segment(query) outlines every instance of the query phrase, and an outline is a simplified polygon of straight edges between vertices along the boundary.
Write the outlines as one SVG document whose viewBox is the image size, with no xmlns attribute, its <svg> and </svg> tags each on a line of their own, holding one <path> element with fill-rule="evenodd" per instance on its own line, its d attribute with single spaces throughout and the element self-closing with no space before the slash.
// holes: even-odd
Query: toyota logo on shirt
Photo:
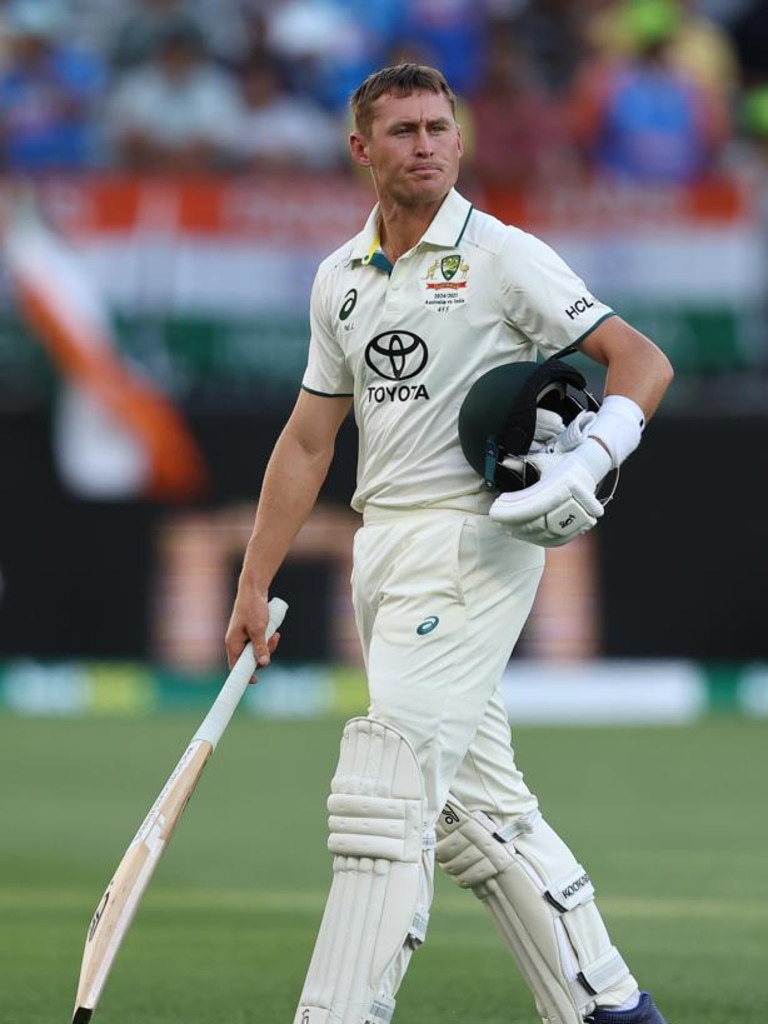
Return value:
<svg viewBox="0 0 768 1024">
<path fill-rule="evenodd" d="M 426 343 L 414 333 L 402 330 L 383 333 L 373 338 L 368 344 L 365 351 L 365 362 L 378 376 L 391 381 L 403 381 L 417 376 L 424 368 L 428 361 L 428 351 Z"/>
</svg>

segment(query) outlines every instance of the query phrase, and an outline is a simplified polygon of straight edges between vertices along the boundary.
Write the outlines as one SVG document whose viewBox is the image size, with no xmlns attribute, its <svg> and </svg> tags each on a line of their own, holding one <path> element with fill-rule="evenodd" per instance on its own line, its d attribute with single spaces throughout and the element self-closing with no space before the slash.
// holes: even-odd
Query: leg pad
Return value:
<svg viewBox="0 0 768 1024">
<path fill-rule="evenodd" d="M 405 738 L 386 724 L 358 717 L 345 725 L 339 760 L 329 796 L 329 849 L 334 855 L 334 877 L 294 1024 L 388 1024 L 394 1011 L 394 996 L 411 953 L 425 939 L 431 895 L 431 864 L 434 852 L 434 833 L 424 828 L 426 807 L 421 770 L 413 750 Z"/>
<path fill-rule="evenodd" d="M 503 829 L 481 812 L 469 813 L 453 796 L 438 819 L 437 863 L 462 887 L 469 888 L 484 902 L 530 986 L 544 1024 L 581 1024 L 585 1014 L 594 1007 L 596 995 L 604 1002 L 619 1004 L 630 998 L 637 988 L 627 966 L 611 942 L 594 902 L 594 889 L 589 876 L 537 811 L 520 817 Z"/>
</svg>

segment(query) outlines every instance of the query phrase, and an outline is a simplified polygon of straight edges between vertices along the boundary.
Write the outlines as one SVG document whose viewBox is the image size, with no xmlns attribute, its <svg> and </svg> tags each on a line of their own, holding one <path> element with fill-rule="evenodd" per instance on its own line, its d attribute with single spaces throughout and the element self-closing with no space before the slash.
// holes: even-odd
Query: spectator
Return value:
<svg viewBox="0 0 768 1024">
<path fill-rule="evenodd" d="M 622 179 L 653 183 L 689 184 L 714 171 L 730 134 L 730 115 L 720 95 L 674 65 L 671 55 L 680 21 L 676 4 L 626 4 L 625 11 L 635 42 L 635 52 L 625 57 L 598 57 L 584 68 L 574 87 L 571 108 L 575 141 L 593 170 Z"/>
<path fill-rule="evenodd" d="M 154 55 L 159 39 L 168 31 L 181 21 L 193 18 L 187 13 L 187 0 L 138 0 L 124 11 L 123 17 L 113 29 L 113 36 L 108 45 L 110 63 L 117 72 L 132 69 L 150 60 Z"/>
<path fill-rule="evenodd" d="M 764 225 L 768 226 L 768 143 L 768 84 L 746 85 L 743 90 L 737 110 L 739 130 L 728 150 L 727 167 L 731 175 L 743 182 L 757 186 L 756 196 L 759 200 L 759 207 Z"/>
<path fill-rule="evenodd" d="M 696 11 L 692 0 L 622 0 L 598 11 L 587 23 L 587 35 L 592 45 L 601 52 L 621 56 L 634 55 L 643 43 L 643 22 L 666 18 L 675 22 L 676 30 L 669 44 L 668 57 L 671 66 L 697 79 L 702 85 L 719 93 L 727 103 L 732 99 L 740 85 L 740 68 L 738 52 L 727 30 L 710 18 Z"/>
<path fill-rule="evenodd" d="M 469 102 L 474 129 L 473 170 L 480 183 L 487 186 L 527 186 L 562 180 L 574 165 L 564 132 L 565 126 L 562 106 L 549 95 L 535 78 L 530 60 L 517 44 L 513 29 L 499 27 L 489 42 L 487 62 L 483 82 Z"/>
<path fill-rule="evenodd" d="M 127 73 L 119 79 L 108 109 L 108 119 L 116 163 L 137 171 L 203 173 L 232 167 L 242 109 L 235 77 L 215 64 L 207 53 L 200 30 L 190 20 L 180 20 L 164 28 L 158 39 L 155 56 L 149 63 Z"/>
<path fill-rule="evenodd" d="M 583 31 L 585 11 L 572 0 L 529 0 L 525 4 L 514 3 L 508 21 L 522 50 L 527 53 L 537 79 L 551 95 L 559 96 L 567 93 L 585 54 Z"/>
<path fill-rule="evenodd" d="M 112 64 L 118 70 L 128 70 L 151 58 L 158 38 L 166 29 L 181 19 L 193 20 L 205 37 L 209 54 L 220 63 L 233 66 L 244 57 L 248 34 L 248 15 L 240 0 L 130 0 L 113 15 L 110 37 L 107 47 Z M 88 0 L 97 8 L 102 8 L 105 0 Z M 87 0 L 76 0 L 81 6 Z"/>
<path fill-rule="evenodd" d="M 126 9 L 133 6 L 138 0 L 65 0 L 67 12 L 67 40 L 72 46 L 97 54 L 107 67 L 109 61 L 109 45 L 117 23 L 125 16 Z"/>
<path fill-rule="evenodd" d="M 268 6 L 266 39 L 270 50 L 293 67 L 293 83 L 299 90 L 310 94 L 330 111 L 346 118 L 348 97 L 361 78 L 379 66 L 404 18 L 409 0 L 309 0 L 283 0 Z"/>
<path fill-rule="evenodd" d="M 476 0 L 409 0 L 400 34 L 409 40 L 412 45 L 432 54 L 433 60 L 451 82 L 455 92 L 469 98 L 479 86 L 486 57 L 487 37 L 487 18 L 483 2 Z"/>
<path fill-rule="evenodd" d="M 741 106 L 741 121 L 742 129 L 745 139 L 761 150 L 765 159 L 766 145 L 768 141 L 768 85 L 764 84 L 745 89 Z"/>
<path fill-rule="evenodd" d="M 18 0 L 6 8 L 5 17 L 8 49 L 0 75 L 0 140 L 5 171 L 26 173 L 79 170 L 93 166 L 97 158 L 96 128 L 98 105 L 104 95 L 106 80 L 103 64 L 95 55 L 67 46 L 62 39 L 65 27 L 65 9 L 55 0 Z"/>
<path fill-rule="evenodd" d="M 241 76 L 244 111 L 239 136 L 238 148 L 244 167 L 252 170 L 297 169 L 328 170 L 347 166 L 347 152 L 342 145 L 338 122 L 310 97 L 293 94 L 287 89 L 280 64 L 265 57 L 255 57 L 243 68 Z"/>
<path fill-rule="evenodd" d="M 728 25 L 729 34 L 732 39 L 740 65 L 743 84 L 749 89 L 768 81 L 768 4 L 762 0 L 750 6 L 732 19 Z"/>
</svg>

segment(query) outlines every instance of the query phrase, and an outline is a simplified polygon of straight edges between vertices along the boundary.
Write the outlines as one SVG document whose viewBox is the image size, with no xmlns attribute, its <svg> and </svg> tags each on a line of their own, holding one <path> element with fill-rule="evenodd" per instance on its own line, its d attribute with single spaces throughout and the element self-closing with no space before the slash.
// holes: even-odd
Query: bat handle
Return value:
<svg viewBox="0 0 768 1024">
<path fill-rule="evenodd" d="M 218 741 L 226 728 L 256 669 L 256 663 L 252 645 L 249 640 L 228 676 L 211 708 L 192 739 L 191 744 L 201 740 L 210 742 L 214 750 Z M 265 639 L 269 639 L 280 626 L 288 607 L 284 600 L 274 597 L 269 602 L 269 620 L 265 634 Z"/>
</svg>

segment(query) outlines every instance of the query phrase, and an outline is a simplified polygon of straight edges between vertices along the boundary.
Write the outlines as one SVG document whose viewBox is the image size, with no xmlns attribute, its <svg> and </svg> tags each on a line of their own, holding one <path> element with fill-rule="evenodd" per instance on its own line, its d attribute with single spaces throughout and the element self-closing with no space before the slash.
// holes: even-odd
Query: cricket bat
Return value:
<svg viewBox="0 0 768 1024">
<path fill-rule="evenodd" d="M 255 671 L 255 657 L 250 641 L 231 671 L 207 714 L 167 780 L 128 847 L 94 913 L 86 936 L 72 1024 L 86 1024 L 91 1018 L 121 943 L 134 917 L 137 907 L 178 821 L 197 784 L 205 766 L 227 726 Z M 266 632 L 267 639 L 278 629 L 288 605 L 278 597 L 269 601 L 269 622 Z"/>
</svg>

